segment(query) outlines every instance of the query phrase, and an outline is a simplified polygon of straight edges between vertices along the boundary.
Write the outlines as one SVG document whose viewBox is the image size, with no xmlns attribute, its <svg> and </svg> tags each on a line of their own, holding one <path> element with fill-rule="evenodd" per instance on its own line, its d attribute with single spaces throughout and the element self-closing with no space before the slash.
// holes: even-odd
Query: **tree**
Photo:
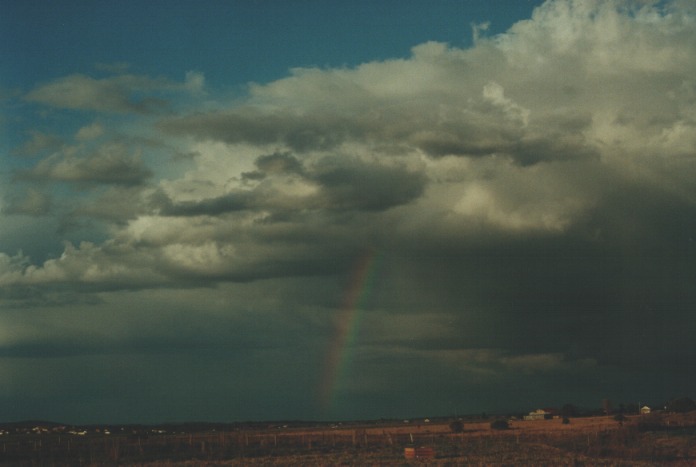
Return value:
<svg viewBox="0 0 696 467">
<path fill-rule="evenodd" d="M 682 398 L 673 399 L 668 402 L 667 406 L 667 410 L 671 412 L 683 413 L 692 411 L 696 409 L 696 403 L 691 399 L 687 397 L 680 397 Z"/>
</svg>

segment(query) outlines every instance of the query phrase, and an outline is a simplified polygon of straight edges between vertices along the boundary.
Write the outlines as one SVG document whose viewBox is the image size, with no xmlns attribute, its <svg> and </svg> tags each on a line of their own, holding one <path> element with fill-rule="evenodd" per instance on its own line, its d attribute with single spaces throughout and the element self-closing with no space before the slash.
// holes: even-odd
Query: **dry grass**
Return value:
<svg viewBox="0 0 696 467">
<path fill-rule="evenodd" d="M 156 467 L 173 466 L 240 466 L 244 465 L 285 466 L 354 466 L 421 465 L 444 466 L 488 465 L 569 466 L 601 466 L 696 465 L 696 413 L 683 415 L 634 416 L 621 424 L 608 417 L 572 418 L 570 424 L 563 424 L 560 419 L 533 421 L 511 421 L 509 430 L 491 430 L 489 421 L 465 422 L 463 433 L 451 433 L 448 423 L 383 424 L 332 428 L 291 428 L 158 436 L 141 439 L 98 436 L 73 439 L 70 452 L 62 451 L 47 438 L 37 452 L 36 443 L 24 445 L 27 449 L 11 451 L 13 455 L 0 457 L 0 465 L 127 465 Z M 435 450 L 436 458 L 408 460 L 404 456 L 404 447 L 412 443 L 418 446 L 430 446 Z"/>
</svg>

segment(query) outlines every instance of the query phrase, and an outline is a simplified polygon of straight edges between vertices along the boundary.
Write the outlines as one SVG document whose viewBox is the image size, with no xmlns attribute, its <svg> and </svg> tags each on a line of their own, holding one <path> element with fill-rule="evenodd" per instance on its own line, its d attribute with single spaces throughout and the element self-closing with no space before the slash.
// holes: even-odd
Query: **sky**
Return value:
<svg viewBox="0 0 696 467">
<path fill-rule="evenodd" d="M 660 404 L 672 397 L 696 396 L 696 78 L 696 6 L 692 1 L 584 0 L 512 1 L 417 0 L 397 1 L 73 1 L 57 2 L 0 1 L 0 420 L 48 419 L 68 423 L 154 423 L 174 421 L 317 420 L 400 418 L 470 413 L 520 412 L 570 403 L 583 407 L 601 407 L 601 401 Z"/>
</svg>

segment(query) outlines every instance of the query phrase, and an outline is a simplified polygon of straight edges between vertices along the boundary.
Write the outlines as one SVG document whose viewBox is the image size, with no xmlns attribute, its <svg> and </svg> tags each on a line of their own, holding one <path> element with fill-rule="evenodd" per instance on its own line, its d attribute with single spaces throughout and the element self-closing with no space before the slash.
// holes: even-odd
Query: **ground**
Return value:
<svg viewBox="0 0 696 467">
<path fill-rule="evenodd" d="M 0 465 L 109 465 L 172 466 L 323 465 L 449 465 L 560 465 L 641 466 L 664 465 L 679 466 L 696 465 L 696 411 L 688 414 L 653 414 L 646 416 L 630 416 L 621 424 L 610 416 L 573 418 L 565 425 L 561 419 L 530 421 L 511 420 L 507 430 L 492 430 L 490 420 L 464 420 L 464 432 L 452 433 L 448 424 L 453 420 L 441 420 L 430 422 L 367 422 L 360 424 L 299 424 L 237 427 L 233 430 L 167 433 L 151 430 L 147 432 L 111 434 L 97 433 L 78 435 L 66 433 L 5 434 L 0 441 Z M 433 458 L 406 459 L 403 449 L 410 446 L 433 448 Z"/>
</svg>

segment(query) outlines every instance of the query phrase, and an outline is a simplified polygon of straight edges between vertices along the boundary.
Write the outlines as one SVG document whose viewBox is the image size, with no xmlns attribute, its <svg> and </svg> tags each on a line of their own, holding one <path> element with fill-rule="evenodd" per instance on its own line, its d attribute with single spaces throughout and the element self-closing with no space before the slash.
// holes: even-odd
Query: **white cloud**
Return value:
<svg viewBox="0 0 696 467">
<path fill-rule="evenodd" d="M 136 185 L 141 183 L 151 175 L 151 171 L 145 167 L 139 149 L 134 153 L 129 153 L 130 148 L 123 144 L 116 142 L 102 144 L 95 152 L 81 155 L 78 148 L 71 148 L 61 153 L 55 153 L 39 162 L 35 167 L 19 172 L 20 177 L 31 180 L 47 180 L 67 182 Z"/>
<path fill-rule="evenodd" d="M 162 78 L 156 79 L 141 75 L 129 74 L 121 74 L 99 79 L 82 74 L 73 74 L 35 88 L 25 96 L 26 100 L 49 106 L 60 108 L 111 113 L 124 113 L 147 114 L 155 113 L 166 109 L 169 104 L 163 96 L 183 92 L 198 94 L 202 93 L 205 81 L 203 73 L 190 71 L 186 73 L 184 83 L 176 83 Z"/>
<path fill-rule="evenodd" d="M 142 99 L 138 101 L 131 101 L 131 95 L 138 91 L 151 90 L 163 85 L 146 77 L 131 75 L 124 75 L 101 79 L 95 79 L 85 75 L 75 74 L 36 88 L 26 96 L 28 100 L 55 107 L 83 110 L 93 110 L 107 112 L 131 112 L 142 113 L 152 111 L 161 105 L 161 101 L 154 99 Z"/>
<path fill-rule="evenodd" d="M 29 259 L 20 252 L 14 256 L 10 256 L 4 253 L 0 253 L 0 277 L 2 277 L 10 274 L 14 274 L 22 270 L 29 265 Z"/>
<path fill-rule="evenodd" d="M 204 91 L 205 83 L 205 77 L 203 73 L 194 71 L 187 71 L 185 77 L 185 81 L 184 86 L 189 92 L 196 93 L 200 93 Z"/>
<path fill-rule="evenodd" d="M 75 136 L 75 139 L 82 142 L 92 140 L 98 138 L 104 134 L 104 129 L 102 125 L 96 122 L 90 125 L 82 127 L 79 129 Z"/>
<path fill-rule="evenodd" d="M 530 111 L 527 109 L 523 108 L 504 96 L 504 88 L 497 83 L 491 82 L 485 85 L 483 89 L 483 96 L 495 105 L 500 107 L 510 118 L 519 120 L 526 126 L 528 122 Z"/>
<path fill-rule="evenodd" d="M 35 130 L 29 131 L 30 139 L 13 151 L 13 154 L 23 156 L 36 156 L 44 152 L 55 151 L 59 149 L 63 144 L 62 139 L 56 135 L 46 134 Z"/>
</svg>

